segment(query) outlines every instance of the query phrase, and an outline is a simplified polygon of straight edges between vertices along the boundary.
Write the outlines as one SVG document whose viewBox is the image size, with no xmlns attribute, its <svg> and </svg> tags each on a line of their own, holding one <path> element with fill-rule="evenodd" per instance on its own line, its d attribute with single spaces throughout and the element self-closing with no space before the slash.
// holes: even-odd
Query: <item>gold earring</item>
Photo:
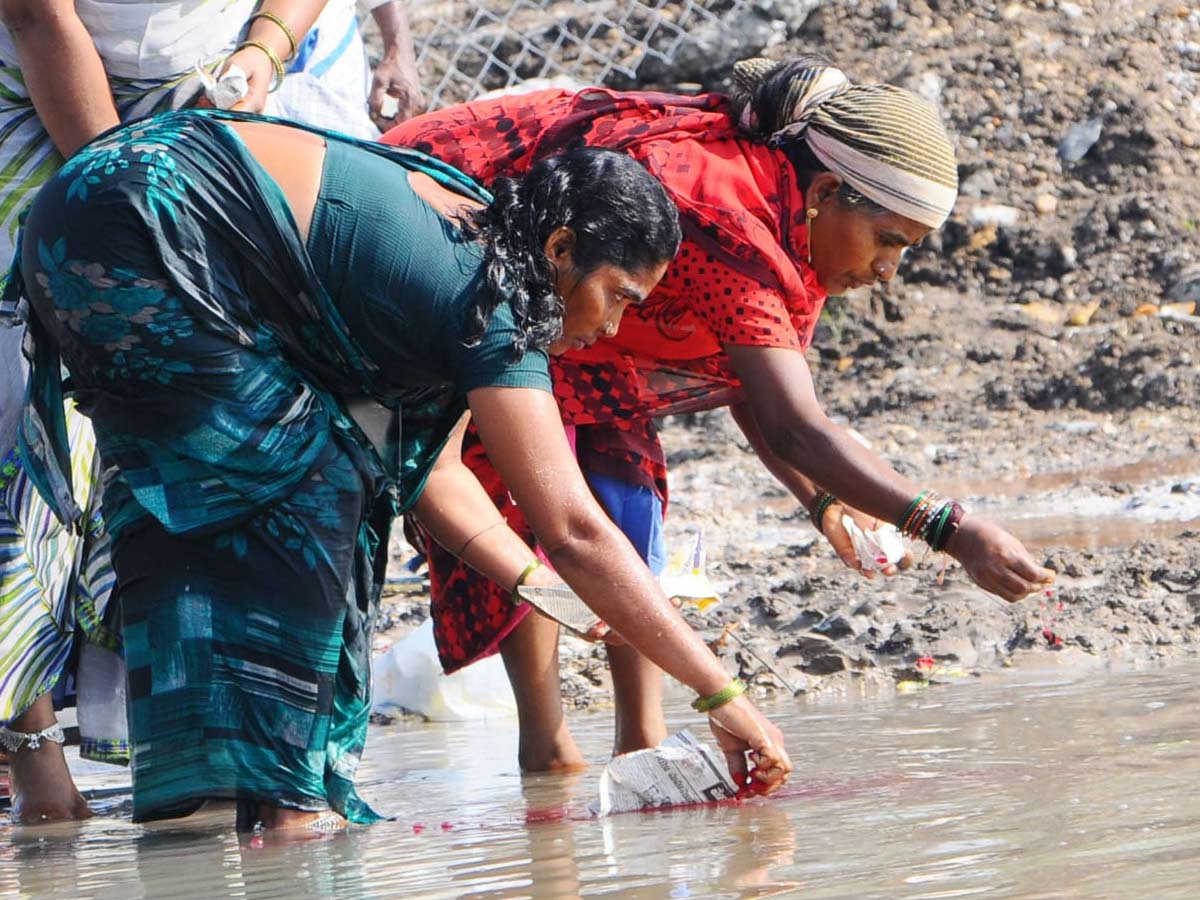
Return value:
<svg viewBox="0 0 1200 900">
<path fill-rule="evenodd" d="M 812 239 L 813 223 L 820 211 L 814 207 L 809 207 L 806 211 L 808 230 L 807 238 L 808 244 L 807 264 L 811 267 L 812 263 Z"/>
</svg>

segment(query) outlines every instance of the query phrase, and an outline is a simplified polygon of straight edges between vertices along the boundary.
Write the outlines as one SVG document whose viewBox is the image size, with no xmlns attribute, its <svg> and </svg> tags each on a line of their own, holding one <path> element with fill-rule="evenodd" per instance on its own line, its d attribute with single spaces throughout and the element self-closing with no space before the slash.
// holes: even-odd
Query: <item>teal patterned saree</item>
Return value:
<svg viewBox="0 0 1200 900">
<path fill-rule="evenodd" d="M 66 393 L 94 423 L 104 474 L 104 512 L 111 534 L 127 666 L 135 820 L 182 815 L 214 796 L 272 805 L 314 810 L 332 808 L 356 823 L 377 818 L 353 789 L 370 711 L 370 641 L 392 518 L 414 502 L 437 453 L 464 407 L 462 397 L 442 386 L 393 391 L 356 344 L 318 278 L 282 194 L 224 122 L 236 115 L 193 111 L 167 114 L 110 132 L 82 150 L 43 188 L 25 223 L 22 255 L 6 298 L 11 307 L 22 289 L 31 309 L 32 405 L 20 438 L 31 476 L 65 522 L 83 523 L 72 499 L 62 399 Z M 487 196 L 457 172 L 417 153 L 365 143 L 360 146 L 482 201 Z M 381 444 L 368 438 L 346 411 L 350 402 L 365 398 L 393 410 L 391 435 Z M 321 131 L 328 141 L 349 139 Z"/>
</svg>

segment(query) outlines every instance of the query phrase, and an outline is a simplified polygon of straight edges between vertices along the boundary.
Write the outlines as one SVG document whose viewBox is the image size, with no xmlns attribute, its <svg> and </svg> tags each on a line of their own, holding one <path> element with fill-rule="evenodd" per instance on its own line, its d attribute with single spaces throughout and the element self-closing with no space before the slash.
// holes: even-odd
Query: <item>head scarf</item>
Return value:
<svg viewBox="0 0 1200 900">
<path fill-rule="evenodd" d="M 886 209 L 933 228 L 940 227 L 951 211 L 957 195 L 957 161 L 949 137 L 934 107 L 904 89 L 884 84 L 852 84 L 840 69 L 825 64 L 798 68 L 771 122 L 757 121 L 754 99 L 763 83 L 781 62 L 754 58 L 735 64 L 734 105 L 740 109 L 739 126 L 746 132 L 768 135 L 773 146 L 803 137 L 818 160 L 863 195 Z"/>
</svg>

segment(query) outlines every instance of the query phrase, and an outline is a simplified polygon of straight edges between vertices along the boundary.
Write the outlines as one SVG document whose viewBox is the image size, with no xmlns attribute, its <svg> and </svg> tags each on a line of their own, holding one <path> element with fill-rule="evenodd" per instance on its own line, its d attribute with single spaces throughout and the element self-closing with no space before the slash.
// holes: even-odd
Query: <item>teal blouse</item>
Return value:
<svg viewBox="0 0 1200 900">
<path fill-rule="evenodd" d="M 517 333 L 509 306 L 502 303 L 496 308 L 480 341 L 469 345 L 463 338 L 469 309 L 487 286 L 482 275 L 483 255 L 481 245 L 464 237 L 456 224 L 428 205 L 410 185 L 409 170 L 354 144 L 330 140 L 327 147 L 320 192 L 306 245 L 315 271 L 345 321 L 350 334 L 380 369 L 381 380 L 405 388 L 445 383 L 461 394 L 482 386 L 530 387 L 551 391 L 547 353 L 532 349 L 516 360 L 512 347 Z"/>
</svg>

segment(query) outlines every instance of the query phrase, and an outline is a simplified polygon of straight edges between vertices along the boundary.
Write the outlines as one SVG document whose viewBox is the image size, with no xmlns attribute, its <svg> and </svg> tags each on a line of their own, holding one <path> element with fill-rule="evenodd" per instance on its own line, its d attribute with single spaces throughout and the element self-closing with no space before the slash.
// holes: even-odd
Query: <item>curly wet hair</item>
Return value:
<svg viewBox="0 0 1200 900">
<path fill-rule="evenodd" d="M 509 303 L 518 333 L 513 348 L 516 359 L 532 348 L 545 350 L 561 335 L 564 306 L 557 289 L 557 270 L 543 249 L 550 236 L 562 226 L 573 234 L 573 263 L 583 276 L 606 264 L 636 273 L 672 260 L 681 240 L 678 212 L 660 183 L 636 161 L 622 153 L 595 148 L 578 148 L 541 160 L 521 179 L 500 178 L 492 185 L 493 203 L 469 214 L 463 224 L 464 235 L 484 244 L 484 274 L 488 288 L 468 313 L 467 344 L 479 342 L 498 304 Z"/>
</svg>

